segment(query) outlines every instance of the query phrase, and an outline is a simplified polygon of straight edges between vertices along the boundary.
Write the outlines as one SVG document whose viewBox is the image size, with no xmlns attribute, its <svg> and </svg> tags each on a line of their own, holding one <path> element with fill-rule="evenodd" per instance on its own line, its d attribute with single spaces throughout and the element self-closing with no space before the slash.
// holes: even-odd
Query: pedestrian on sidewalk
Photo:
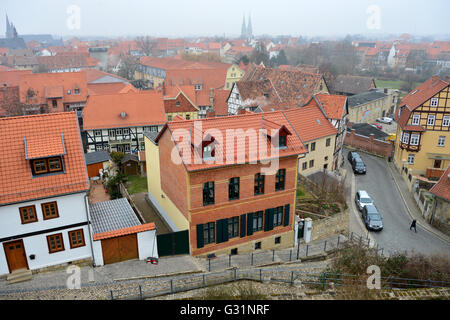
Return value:
<svg viewBox="0 0 450 320">
<path fill-rule="evenodd" d="M 413 220 L 410 227 L 410 231 L 413 227 L 416 234 L 417 233 L 416 226 L 416 220 Z"/>
</svg>

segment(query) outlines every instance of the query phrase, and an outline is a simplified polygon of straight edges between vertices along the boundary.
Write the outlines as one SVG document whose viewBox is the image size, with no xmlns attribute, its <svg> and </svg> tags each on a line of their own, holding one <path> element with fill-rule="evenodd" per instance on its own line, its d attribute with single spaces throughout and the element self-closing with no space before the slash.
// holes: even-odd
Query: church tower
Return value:
<svg viewBox="0 0 450 320">
<path fill-rule="evenodd" d="M 244 14 L 243 19 L 241 30 L 241 37 L 239 38 L 243 39 L 246 39 L 247 37 L 247 32 L 245 20 L 245 16 Z"/>
<path fill-rule="evenodd" d="M 247 39 L 251 40 L 253 38 L 252 29 L 251 17 L 249 13 L 249 17 L 247 31 Z"/>
</svg>

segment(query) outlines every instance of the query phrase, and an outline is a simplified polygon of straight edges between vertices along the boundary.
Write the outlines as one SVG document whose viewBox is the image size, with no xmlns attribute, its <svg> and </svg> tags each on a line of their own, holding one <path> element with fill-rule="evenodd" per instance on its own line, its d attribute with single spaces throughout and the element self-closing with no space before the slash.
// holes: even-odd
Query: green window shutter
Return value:
<svg viewBox="0 0 450 320">
<path fill-rule="evenodd" d="M 229 237 L 228 232 L 228 218 L 226 218 L 222 220 L 222 242 L 224 242 L 228 241 Z"/>
<path fill-rule="evenodd" d="M 240 216 L 240 237 L 245 237 L 246 235 L 246 226 L 247 228 L 246 219 L 246 214 L 244 214 Z"/>
<path fill-rule="evenodd" d="M 247 235 L 249 236 L 253 234 L 253 213 L 248 213 L 247 216 Z"/>
<path fill-rule="evenodd" d="M 228 219 L 221 219 L 216 222 L 217 234 L 217 243 L 220 243 L 228 241 Z"/>
<path fill-rule="evenodd" d="M 266 209 L 265 211 L 264 218 L 264 231 L 270 231 L 269 226 L 270 228 L 269 223 L 270 225 L 269 218 L 271 210 L 270 209 Z M 273 218 L 272 219 L 273 221 Z"/>
<path fill-rule="evenodd" d="M 203 224 L 199 224 L 196 226 L 197 232 L 197 248 L 202 248 L 204 245 L 204 239 Z"/>
<path fill-rule="evenodd" d="M 286 204 L 284 208 L 284 224 L 282 225 L 287 226 L 289 225 L 289 218 L 290 204 Z"/>
</svg>

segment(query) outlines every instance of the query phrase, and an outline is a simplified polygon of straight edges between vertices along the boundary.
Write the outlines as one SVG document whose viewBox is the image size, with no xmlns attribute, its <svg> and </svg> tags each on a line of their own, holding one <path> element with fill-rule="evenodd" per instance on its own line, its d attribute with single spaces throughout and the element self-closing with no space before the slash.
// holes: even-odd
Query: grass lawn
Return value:
<svg viewBox="0 0 450 320">
<path fill-rule="evenodd" d="M 401 90 L 402 84 L 405 82 L 401 80 L 380 80 L 376 79 L 375 82 L 377 88 L 381 88 L 388 87 L 395 89 Z M 414 84 L 414 87 L 416 87 L 420 85 L 421 83 L 418 82 Z"/>
<path fill-rule="evenodd" d="M 129 181 L 128 191 L 130 194 L 134 194 L 142 192 L 147 192 L 147 179 L 146 177 L 142 177 L 138 175 L 134 175 L 132 176 L 128 176 L 128 183 Z"/>
</svg>

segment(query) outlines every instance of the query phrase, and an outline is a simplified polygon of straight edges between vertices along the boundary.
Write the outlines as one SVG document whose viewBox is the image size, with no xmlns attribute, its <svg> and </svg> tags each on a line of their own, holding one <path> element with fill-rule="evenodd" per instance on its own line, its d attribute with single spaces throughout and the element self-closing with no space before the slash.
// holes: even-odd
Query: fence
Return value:
<svg viewBox="0 0 450 320">
<path fill-rule="evenodd" d="M 153 287 L 148 288 L 144 285 L 140 285 L 132 291 L 110 290 L 110 297 L 112 300 L 119 299 L 134 300 L 139 299 L 145 299 L 203 288 L 214 285 L 223 284 L 242 280 L 246 280 L 264 282 L 275 282 L 293 285 L 301 285 L 312 288 L 323 290 L 337 286 L 348 285 L 359 285 L 363 286 L 367 285 L 367 279 L 363 279 L 361 276 L 344 274 L 338 274 L 322 272 L 323 273 L 305 273 L 287 270 L 281 271 L 258 269 L 254 269 L 240 270 L 235 268 L 218 272 L 166 280 L 158 284 L 158 288 Z M 450 288 L 450 282 L 388 277 L 380 277 L 380 285 L 381 289 L 431 288 Z"/>
</svg>

